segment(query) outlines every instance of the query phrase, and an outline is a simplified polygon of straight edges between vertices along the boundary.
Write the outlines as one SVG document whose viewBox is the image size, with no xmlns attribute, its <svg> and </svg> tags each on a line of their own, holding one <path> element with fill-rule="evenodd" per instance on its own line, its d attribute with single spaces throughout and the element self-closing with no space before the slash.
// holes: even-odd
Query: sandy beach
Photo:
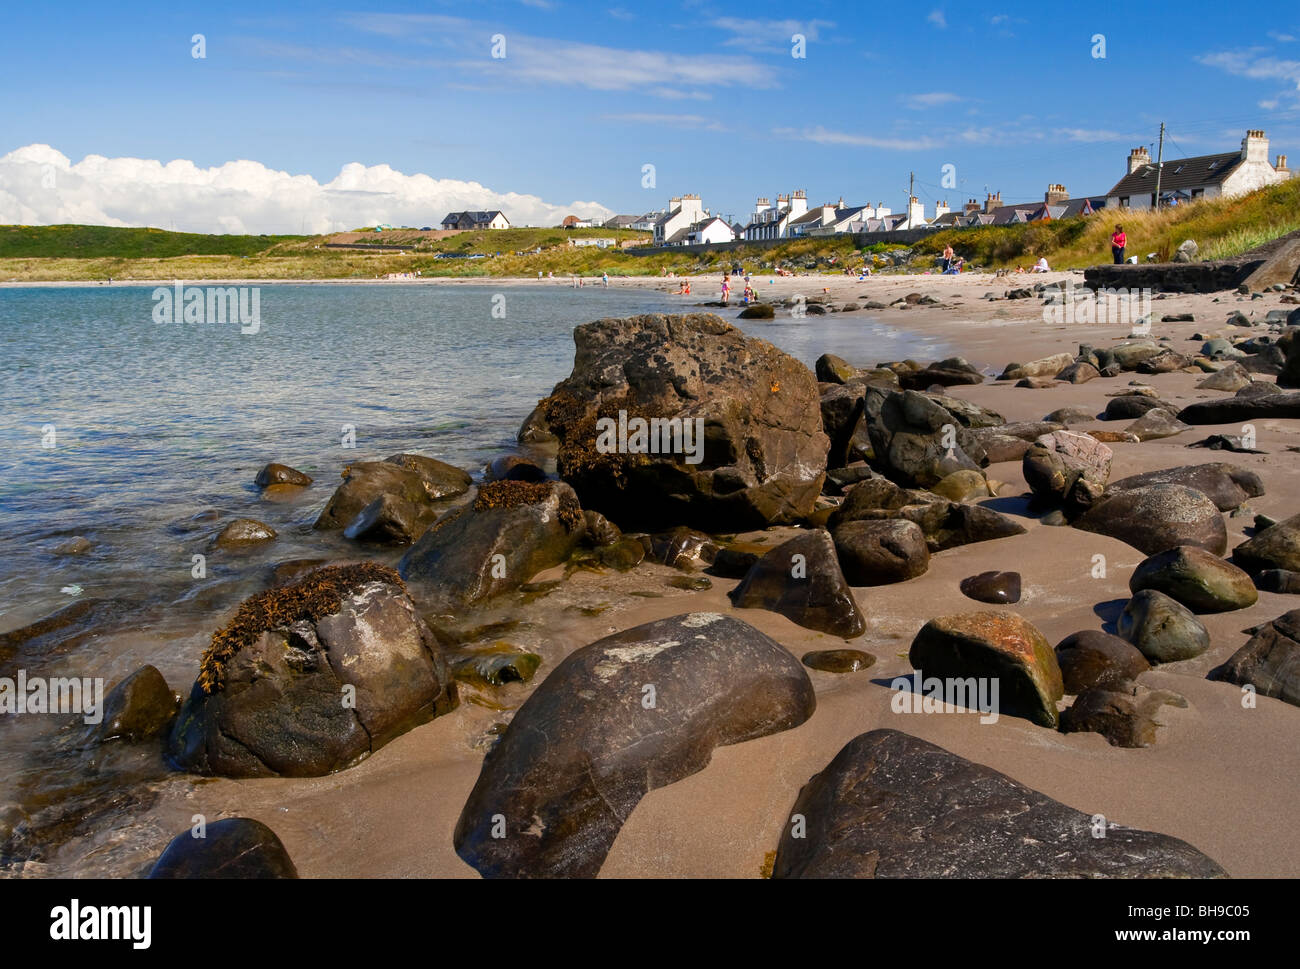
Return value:
<svg viewBox="0 0 1300 969">
<path fill-rule="evenodd" d="M 1297 605 L 1291 597 L 1264 592 L 1250 609 L 1201 617 L 1212 635 L 1210 650 L 1192 660 L 1162 665 L 1143 675 L 1142 684 L 1182 694 L 1189 706 L 1161 708 L 1157 743 L 1146 749 L 1119 749 L 1095 733 L 1062 734 L 1009 715 L 980 726 L 977 713 L 910 715 L 891 711 L 889 680 L 912 672 L 906 653 L 914 635 L 929 617 L 985 609 L 958 591 L 960 579 L 989 570 L 1016 570 L 1024 577 L 1024 596 L 1014 610 L 1036 625 L 1053 645 L 1078 630 L 1101 629 L 1129 597 L 1128 578 L 1144 554 L 1119 540 L 1043 523 L 1028 508 L 1020 460 L 988 466 L 987 477 L 1002 483 L 997 495 L 982 502 L 1024 524 L 1027 535 L 959 547 L 933 555 L 928 573 L 903 583 L 854 590 L 869 630 L 848 644 L 877 657 L 869 671 L 840 675 L 810 670 L 818 708 L 808 723 L 772 736 L 718 749 L 707 769 L 647 795 L 627 819 L 601 871 L 602 877 L 760 877 L 801 787 L 856 735 L 882 726 L 902 730 L 993 768 L 1080 811 L 1184 839 L 1235 876 L 1294 877 L 1300 869 L 1295 780 L 1300 774 L 1300 708 L 1268 697 L 1246 710 L 1239 687 L 1205 678 L 1248 639 L 1243 630 L 1270 621 Z M 614 631 L 692 610 L 735 615 L 773 637 L 794 655 L 847 644 L 761 609 L 736 610 L 726 597 L 737 581 L 714 577 L 708 590 L 691 592 L 668 586 L 671 568 L 646 563 L 629 573 L 577 571 L 504 638 L 545 658 L 534 682 L 501 688 L 496 709 L 464 701 L 456 711 L 410 731 L 351 769 L 316 779 L 225 780 L 173 775 L 156 785 L 157 800 L 147 812 L 97 842 L 130 842 L 141 869 L 196 815 L 261 819 L 279 835 L 303 877 L 476 877 L 452 847 L 452 830 L 479 773 L 486 732 L 509 716 L 564 655 Z M 1083 281 L 1078 272 L 1036 276 L 915 276 L 754 278 L 765 301 L 799 294 L 888 304 L 909 293 L 931 294 L 940 304 L 859 312 L 889 324 L 941 339 L 986 373 L 1087 343 L 1102 348 L 1128 337 L 1127 325 L 1059 325 L 1045 320 L 1041 299 L 987 301 L 981 297 L 1038 282 Z M 1300 490 L 1300 426 L 1293 421 L 1258 421 L 1258 454 L 1231 454 L 1186 448 L 1211 433 L 1241 433 L 1241 427 L 1201 427 L 1154 442 L 1114 444 L 1112 479 L 1159 468 L 1224 460 L 1259 473 L 1267 493 L 1250 501 L 1250 510 L 1280 519 L 1296 513 L 1293 498 Z M 1066 405 L 1103 411 L 1108 396 L 1136 379 L 1180 406 L 1223 395 L 1194 387 L 1201 376 L 1177 372 L 1026 389 L 1004 381 L 952 388 L 949 393 L 997 411 L 1009 421 L 1035 421 Z M 1256 315 L 1285 306 L 1277 293 L 1258 301 L 1224 294 L 1162 297 L 1154 302 L 1153 338 L 1167 337 L 1178 351 L 1196 347 L 1192 335 L 1218 336 L 1230 311 Z M 480 279 L 397 281 L 387 285 L 533 285 L 538 281 Z M 682 309 L 717 298 L 719 277 L 696 278 Z M 675 290 L 678 280 L 613 278 L 609 286 Z M 1227 516 L 1229 549 L 1249 536 L 1251 515 Z M 64 862 L 93 855 L 98 845 L 79 840 L 64 847 Z M 862 368 L 881 362 L 869 344 L 847 362 Z M 767 326 L 818 326 L 821 316 L 795 320 L 779 317 Z M 1196 322 L 1162 324 L 1162 315 L 1193 313 Z M 1118 429 L 1123 423 L 1070 425 L 1072 430 Z M 1095 555 L 1106 557 L 1107 576 L 1093 577 Z M 560 567 L 535 579 L 562 576 Z M 747 330 L 762 338 L 763 324 Z"/>
</svg>

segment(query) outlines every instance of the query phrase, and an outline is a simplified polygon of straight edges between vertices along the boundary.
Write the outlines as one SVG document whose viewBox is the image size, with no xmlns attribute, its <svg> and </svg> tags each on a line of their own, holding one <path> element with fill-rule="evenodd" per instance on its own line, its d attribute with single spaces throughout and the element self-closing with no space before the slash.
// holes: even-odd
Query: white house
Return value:
<svg viewBox="0 0 1300 969">
<path fill-rule="evenodd" d="M 723 219 L 719 217 L 711 217 L 691 227 L 687 235 L 685 244 L 709 244 L 735 241 L 735 233 L 731 226 Z"/>
<path fill-rule="evenodd" d="M 505 229 L 510 227 L 510 223 L 500 210 L 494 211 L 473 211 L 451 212 L 442 221 L 442 226 L 444 230 L 495 229 Z"/>
<path fill-rule="evenodd" d="M 1276 164 L 1269 164 L 1269 142 L 1263 130 L 1247 130 L 1239 151 L 1163 161 L 1159 175 L 1162 204 L 1184 200 L 1237 196 L 1284 181 L 1291 177 L 1284 155 L 1278 155 Z M 1150 209 L 1155 206 L 1157 170 L 1146 147 L 1138 147 L 1129 152 L 1126 174 L 1107 193 L 1106 208 Z"/>
<path fill-rule="evenodd" d="M 655 245 L 683 244 L 692 226 L 704 220 L 708 213 L 704 209 L 699 195 L 685 195 L 679 198 L 670 199 L 668 211 L 653 224 L 654 240 Z"/>
<path fill-rule="evenodd" d="M 790 234 L 789 225 L 794 221 L 803 217 L 808 212 L 807 205 L 806 192 L 800 190 L 788 195 L 778 195 L 775 205 L 770 204 L 769 199 L 763 196 L 757 199 L 755 211 L 750 221 L 743 229 L 744 239 L 748 241 L 767 239 L 788 238 Z"/>
</svg>

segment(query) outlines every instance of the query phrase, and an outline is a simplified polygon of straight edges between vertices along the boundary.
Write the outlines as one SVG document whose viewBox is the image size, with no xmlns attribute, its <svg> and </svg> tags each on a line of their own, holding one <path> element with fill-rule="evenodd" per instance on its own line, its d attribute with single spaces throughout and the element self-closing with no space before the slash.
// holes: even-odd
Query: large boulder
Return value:
<svg viewBox="0 0 1300 969">
<path fill-rule="evenodd" d="M 831 534 L 824 529 L 817 529 L 793 538 L 772 549 L 756 562 L 749 572 L 730 595 L 737 608 L 761 608 L 780 613 L 799 625 L 848 639 L 861 635 L 866 629 L 866 621 L 842 573 Z"/>
<path fill-rule="evenodd" d="M 1193 658 L 1204 652 L 1210 645 L 1209 634 L 1205 627 L 1190 610 L 1162 592 L 1146 589 L 1134 594 L 1117 621 L 1119 635 L 1135 646 L 1150 661 L 1156 663 L 1174 662 Z"/>
<path fill-rule="evenodd" d="M 1293 610 L 1266 624 L 1215 673 L 1219 679 L 1244 686 L 1249 684 L 1261 695 L 1277 698 L 1294 705 L 1300 705 L 1300 610 Z"/>
<path fill-rule="evenodd" d="M 1150 664 L 1137 648 L 1123 639 L 1098 630 L 1085 630 L 1069 635 L 1056 646 L 1056 655 L 1062 674 L 1064 689 L 1067 694 L 1078 695 L 1095 688 L 1112 688 L 1132 680 L 1150 668 Z"/>
<path fill-rule="evenodd" d="M 399 577 L 388 567 L 368 563 L 320 568 L 297 583 L 256 594 L 243 603 L 233 619 L 213 637 L 192 690 L 175 723 L 168 742 L 169 757 L 179 767 L 196 773 L 238 777 L 323 775 L 354 764 L 406 730 L 450 708 L 456 702 L 438 640 L 417 613 Z"/>
<path fill-rule="evenodd" d="M 1025 717 L 1043 726 L 1057 726 L 1056 702 L 1064 696 L 1061 673 L 1052 647 L 1037 628 L 1014 612 L 980 612 L 932 619 L 916 635 L 909 651 L 909 663 L 927 678 L 954 679 L 985 678 L 998 684 L 997 708 L 999 712 Z"/>
<path fill-rule="evenodd" d="M 846 385 L 835 384 L 820 397 L 820 407 L 824 430 L 829 440 L 827 462 L 828 469 L 842 468 L 851 461 L 850 452 L 854 437 L 862 423 L 865 407 L 864 389 L 862 384 L 855 383 Z"/>
<path fill-rule="evenodd" d="M 1076 528 L 1122 540 L 1150 556 L 1179 545 L 1197 545 L 1219 556 L 1226 552 L 1227 530 L 1222 516 L 1215 504 L 1201 492 L 1177 484 L 1155 484 L 1119 492 L 1100 501 L 1073 523 Z"/>
<path fill-rule="evenodd" d="M 1060 728 L 1063 733 L 1094 732 L 1103 735 L 1112 746 L 1131 749 L 1151 746 L 1156 740 L 1156 727 L 1163 725 L 1155 719 L 1164 705 L 1187 707 L 1187 699 L 1170 691 L 1152 690 L 1137 684 L 1126 684 L 1122 689 L 1100 688 L 1089 689 L 1080 694 L 1072 705 L 1062 713 Z"/>
<path fill-rule="evenodd" d="M 518 587 L 546 568 L 565 562 L 586 531 L 584 514 L 572 489 L 565 482 L 536 482 L 500 481 L 481 486 L 474 500 L 441 518 L 406 553 L 399 564 L 400 574 L 420 590 L 422 602 L 437 614 L 451 614 Z"/>
<path fill-rule="evenodd" d="M 1025 528 L 1005 515 L 980 505 L 950 501 L 927 491 L 904 489 L 883 478 L 864 481 L 852 487 L 841 506 L 829 516 L 828 525 L 833 530 L 847 521 L 908 520 L 921 527 L 931 554 L 963 545 L 1003 538 L 1025 533 Z"/>
<path fill-rule="evenodd" d="M 332 495 L 314 525 L 318 530 L 347 529 L 369 508 L 369 517 L 397 518 L 408 523 L 403 529 L 416 539 L 438 516 L 437 502 L 452 498 L 468 490 L 472 480 L 466 472 L 430 458 L 411 454 L 399 454 L 382 461 L 354 462 L 343 469 L 343 482 Z M 357 526 L 358 535 L 379 538 L 371 522 Z"/>
<path fill-rule="evenodd" d="M 1300 515 L 1296 515 L 1258 531 L 1252 538 L 1233 548 L 1233 558 L 1243 569 L 1252 574 L 1267 570 L 1300 571 Z"/>
<path fill-rule="evenodd" d="M 1017 380 L 1034 377 L 1054 377 L 1070 366 L 1075 362 L 1074 356 L 1067 352 L 1063 352 L 1025 363 L 1011 363 L 1006 366 L 1002 374 L 996 379 L 1000 381 Z"/>
<path fill-rule="evenodd" d="M 839 524 L 831 533 L 844 577 L 851 586 L 872 586 L 901 582 L 924 574 L 929 566 L 930 555 L 925 536 L 918 525 L 907 519 L 849 521 Z"/>
<path fill-rule="evenodd" d="M 988 878 L 1221 878 L 1227 875 L 1216 863 L 1186 843 L 1166 835 L 1108 824 L 1102 837 L 1096 837 L 1094 816 L 1060 803 L 988 767 L 967 760 L 937 746 L 895 730 L 873 730 L 850 741 L 825 768 L 803 787 L 790 813 L 804 823 L 786 823 L 774 863 L 773 878 L 942 878 L 978 876 Z"/>
<path fill-rule="evenodd" d="M 1156 408 L 1149 411 L 1126 427 L 1125 431 L 1141 442 L 1172 437 L 1189 430 L 1190 426 L 1179 421 L 1168 412 L 1162 409 Z"/>
<path fill-rule="evenodd" d="M 1249 576 L 1239 568 L 1200 547 L 1192 546 L 1178 546 L 1147 558 L 1135 570 L 1130 580 L 1130 590 L 1135 593 L 1145 589 L 1152 589 L 1164 593 L 1195 612 L 1210 613 L 1230 611 L 1247 608 L 1258 600 L 1258 593 Z"/>
<path fill-rule="evenodd" d="M 496 746 L 485 757 L 479 778 L 461 813 L 453 838 L 457 854 L 486 877 L 595 877 L 623 823 L 647 791 L 676 782 L 706 767 L 714 749 L 786 730 L 807 721 L 816 707 L 812 684 L 798 661 L 781 645 L 738 619 L 696 612 L 652 622 L 604 638 L 567 656 L 523 703 Z"/>
<path fill-rule="evenodd" d="M 154 864 L 148 877 L 154 879 L 297 879 L 298 872 L 279 838 L 264 823 L 248 818 L 224 818 L 208 825 L 200 838 L 190 829 L 174 838 Z"/>
<path fill-rule="evenodd" d="M 965 469 L 977 470 L 988 461 L 976 435 L 955 415 L 929 396 L 916 391 L 883 392 L 873 388 L 868 390 L 866 401 L 866 422 L 877 469 L 900 484 L 925 488 L 937 483 L 952 472 Z"/>
<path fill-rule="evenodd" d="M 1262 480 L 1255 472 L 1228 463 L 1217 462 L 1198 465 L 1168 468 L 1130 476 L 1110 483 L 1106 491 L 1106 497 L 1125 492 L 1157 485 L 1180 485 L 1200 492 L 1212 501 L 1220 511 L 1229 511 L 1239 507 L 1250 498 L 1262 496 L 1265 492 Z"/>
<path fill-rule="evenodd" d="M 1109 477 L 1114 453 L 1110 447 L 1087 435 L 1061 430 L 1042 436 L 1025 453 L 1022 460 L 1022 468 L 1025 479 L 1037 499 L 1051 507 L 1062 507 L 1070 518 L 1090 508 L 1102 495 Z"/>
<path fill-rule="evenodd" d="M 541 404 L 546 426 L 558 439 L 557 470 L 585 504 L 625 527 L 632 524 L 651 529 L 686 523 L 715 529 L 759 527 L 774 523 L 793 523 L 809 515 L 821 490 L 829 441 L 823 432 L 816 379 L 803 364 L 763 340 L 756 339 L 711 314 L 637 316 L 629 319 L 604 319 L 575 328 L 576 353 L 573 371 Z"/>
<path fill-rule="evenodd" d="M 1276 393 L 1257 396 L 1242 396 L 1199 402 L 1184 408 L 1178 413 L 1178 420 L 1189 425 L 1199 425 L 1240 424 L 1248 421 L 1274 419 L 1291 419 L 1300 418 L 1300 393 Z"/>
</svg>

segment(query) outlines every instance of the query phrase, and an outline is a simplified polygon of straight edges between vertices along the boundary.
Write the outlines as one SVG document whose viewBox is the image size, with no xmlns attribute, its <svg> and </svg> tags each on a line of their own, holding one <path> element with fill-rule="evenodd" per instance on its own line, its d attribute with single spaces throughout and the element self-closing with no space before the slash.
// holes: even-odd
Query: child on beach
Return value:
<svg viewBox="0 0 1300 969">
<path fill-rule="evenodd" d="M 724 275 L 721 286 L 721 301 L 723 305 L 727 305 L 729 302 L 730 286 L 730 279 L 729 275 Z"/>
</svg>

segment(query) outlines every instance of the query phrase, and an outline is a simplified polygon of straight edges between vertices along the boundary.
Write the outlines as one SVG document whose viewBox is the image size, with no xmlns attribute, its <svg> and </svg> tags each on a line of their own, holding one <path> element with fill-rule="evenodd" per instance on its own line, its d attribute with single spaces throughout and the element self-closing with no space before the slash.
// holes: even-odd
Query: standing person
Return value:
<svg viewBox="0 0 1300 969">
<path fill-rule="evenodd" d="M 730 282 L 730 278 L 728 274 L 724 274 L 721 287 L 721 302 L 725 305 L 729 304 Z"/>
<path fill-rule="evenodd" d="M 609 279 L 607 271 L 602 273 L 602 282 L 604 287 L 608 288 L 609 283 Z"/>
<path fill-rule="evenodd" d="M 1113 258 L 1116 265 L 1124 263 L 1125 259 L 1126 237 L 1121 224 L 1116 224 L 1114 233 L 1111 238 L 1111 243 Z"/>
<path fill-rule="evenodd" d="M 942 255 L 942 270 L 946 273 L 951 267 L 955 254 L 951 244 L 947 244 Z"/>
</svg>

